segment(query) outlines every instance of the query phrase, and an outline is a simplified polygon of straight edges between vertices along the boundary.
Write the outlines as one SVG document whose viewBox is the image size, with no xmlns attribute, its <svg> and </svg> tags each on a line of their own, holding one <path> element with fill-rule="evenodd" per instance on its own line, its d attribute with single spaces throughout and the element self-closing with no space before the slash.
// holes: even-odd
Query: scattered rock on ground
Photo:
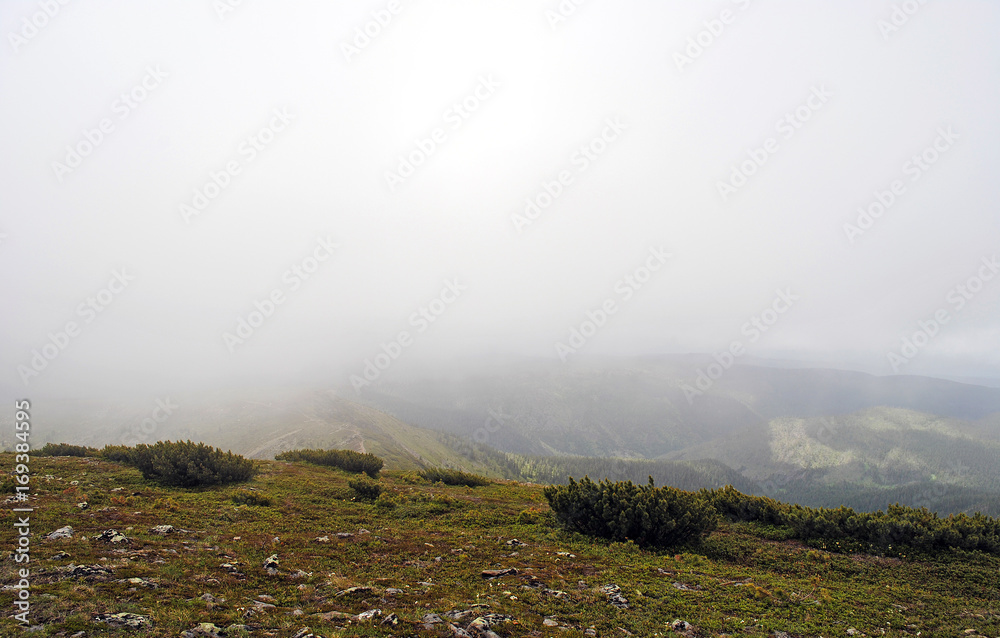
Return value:
<svg viewBox="0 0 1000 638">
<path fill-rule="evenodd" d="M 519 571 L 515 568 L 508 568 L 504 569 L 490 569 L 481 571 L 481 576 L 485 578 L 491 578 L 489 579 L 500 577 L 506 575 L 516 575 Z"/>
<path fill-rule="evenodd" d="M 226 636 L 228 632 L 212 623 L 200 623 L 197 627 L 181 632 L 182 638 L 220 638 Z"/>
<path fill-rule="evenodd" d="M 129 542 L 127 538 L 116 530 L 110 529 L 103 532 L 95 538 L 95 540 L 112 543 L 125 543 Z"/>
<path fill-rule="evenodd" d="M 123 612 L 114 614 L 99 614 L 94 617 L 94 621 L 118 627 L 133 629 L 142 629 L 149 628 L 153 625 L 148 617 L 132 613 Z"/>
<path fill-rule="evenodd" d="M 178 531 L 171 525 L 158 525 L 150 528 L 149 532 L 153 534 L 162 535 L 166 535 L 173 532 Z"/>
<path fill-rule="evenodd" d="M 356 617 L 358 621 L 365 621 L 374 619 L 382 616 L 382 609 L 371 609 L 361 613 Z"/>
<path fill-rule="evenodd" d="M 279 566 L 278 554 L 272 554 L 263 562 L 263 567 L 269 575 L 277 575 Z"/>
<path fill-rule="evenodd" d="M 619 586 L 615 584 L 609 584 L 602 587 L 601 590 L 607 597 L 612 606 L 614 606 L 620 609 L 628 609 L 628 601 L 622 594 Z"/>
<path fill-rule="evenodd" d="M 71 538 L 74 530 L 72 526 L 64 526 L 50 533 L 46 538 L 52 540 L 63 538 Z"/>
</svg>

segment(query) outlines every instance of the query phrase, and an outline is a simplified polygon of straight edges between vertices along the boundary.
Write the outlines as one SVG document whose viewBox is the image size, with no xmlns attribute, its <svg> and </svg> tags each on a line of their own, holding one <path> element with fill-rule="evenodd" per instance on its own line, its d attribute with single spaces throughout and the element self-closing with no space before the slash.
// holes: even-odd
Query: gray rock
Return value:
<svg viewBox="0 0 1000 638">
<path fill-rule="evenodd" d="M 382 609 L 371 609 L 357 615 L 357 621 L 365 621 L 372 620 L 381 616 L 382 616 Z"/>
<path fill-rule="evenodd" d="M 607 597 L 612 606 L 621 609 L 628 609 L 628 601 L 622 594 L 619 586 L 615 584 L 609 584 L 602 587 L 601 590 Z"/>
<path fill-rule="evenodd" d="M 393 613 L 388 615 L 382 620 L 380 624 L 384 626 L 396 626 L 400 623 L 398 616 Z"/>
<path fill-rule="evenodd" d="M 365 593 L 373 591 L 373 588 L 369 586 L 354 586 L 338 592 L 334 595 L 337 597 L 359 593 Z"/>
<path fill-rule="evenodd" d="M 116 544 L 121 543 L 128 543 L 129 541 L 124 535 L 113 529 L 110 529 L 103 532 L 95 538 L 99 541 L 107 542 Z"/>
<path fill-rule="evenodd" d="M 148 617 L 136 614 L 125 612 L 113 614 L 98 614 L 93 619 L 94 621 L 121 628 L 136 629 L 144 629 L 152 627 L 152 622 Z"/>
<path fill-rule="evenodd" d="M 184 638 L 221 638 L 227 635 L 227 632 L 213 623 L 200 623 L 199 625 L 189 630 L 184 631 L 180 634 Z"/>
<path fill-rule="evenodd" d="M 64 526 L 50 533 L 46 538 L 52 540 L 63 538 L 71 538 L 74 530 L 72 526 Z"/>
<path fill-rule="evenodd" d="M 492 569 L 484 570 L 480 573 L 482 577 L 490 579 L 496 578 L 507 575 L 514 575 L 518 574 L 518 570 L 515 568 L 507 568 L 503 569 Z"/>
</svg>

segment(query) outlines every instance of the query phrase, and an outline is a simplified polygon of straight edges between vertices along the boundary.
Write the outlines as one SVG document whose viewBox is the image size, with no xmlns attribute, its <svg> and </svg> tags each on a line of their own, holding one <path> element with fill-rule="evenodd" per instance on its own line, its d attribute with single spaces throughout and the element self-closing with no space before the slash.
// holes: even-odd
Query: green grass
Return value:
<svg viewBox="0 0 1000 638">
<path fill-rule="evenodd" d="M 32 623 L 46 626 L 42 634 L 133 635 L 92 622 L 95 614 L 128 611 L 152 617 L 154 628 L 138 635 L 173 636 L 202 622 L 256 625 L 255 635 L 291 636 L 305 625 L 323 636 L 446 636 L 445 630 L 427 631 L 417 622 L 422 615 L 488 603 L 491 612 L 512 615 L 518 623 L 496 628 L 502 636 L 557 636 L 579 638 L 592 625 L 600 637 L 669 636 L 669 623 L 678 617 L 696 626 L 695 636 L 768 636 L 781 630 L 793 636 L 845 636 L 849 626 L 868 636 L 954 637 L 971 628 L 991 638 L 1000 636 L 1000 557 L 954 551 L 931 556 L 884 557 L 843 553 L 784 539 L 782 529 L 754 524 L 723 525 L 698 547 L 646 552 L 632 544 L 596 540 L 556 529 L 540 487 L 503 482 L 476 488 L 417 483 L 396 472 L 381 473 L 386 494 L 374 503 L 353 499 L 346 472 L 299 463 L 260 462 L 261 473 L 245 484 L 186 490 L 145 481 L 138 471 L 102 459 L 37 457 L 31 459 L 33 500 L 31 549 Z M 315 614 L 335 610 L 355 614 L 373 608 L 397 614 L 402 624 L 395 628 L 319 619 Z M 54 568 L 71 564 L 111 567 L 112 581 L 55 580 Z M 631 608 L 612 608 L 600 587 L 618 583 Z M 133 540 L 126 548 L 97 541 L 94 537 L 112 527 Z M 274 597 L 276 608 L 246 617 L 251 601 L 263 593 Z M 517 568 L 520 573 L 486 581 L 479 572 L 499 566 Z M 65 524 L 75 527 L 73 539 L 49 541 L 42 536 Z M 270 506 L 237 504 L 249 488 L 270 500 Z M 531 576 L 568 595 L 556 597 L 538 588 L 523 589 Z M 191 532 L 158 537 L 147 530 L 165 523 Z M 0 635 L 18 635 L 20 628 L 5 612 L 0 622 Z M 282 573 L 269 577 L 261 563 L 276 552 Z M 15 565 L 9 558 L 0 567 L 3 584 L 14 583 Z M 12 531 L 10 505 L 5 507 L 0 528 Z M 156 590 L 128 583 L 133 576 L 158 584 Z M 205 593 L 227 599 L 213 607 L 198 597 Z M 339 591 L 364 585 L 375 589 L 337 597 Z M 223 563 L 239 564 L 242 579 L 219 567 Z M 3 531 L 4 554 L 12 550 L 13 532 Z M 14 455 L 0 454 L 3 469 L 13 468 Z M 548 615 L 570 630 L 542 625 Z M 10 610 L 10 592 L 3 592 L 0 602 Z M 311 574 L 299 579 L 289 576 L 298 569 Z M 386 595 L 385 588 L 401 588 L 402 594 Z M 85 511 L 75 505 L 86 499 L 92 506 Z M 514 537 L 527 545 L 506 545 Z M 70 557 L 51 561 L 58 551 Z"/>
</svg>

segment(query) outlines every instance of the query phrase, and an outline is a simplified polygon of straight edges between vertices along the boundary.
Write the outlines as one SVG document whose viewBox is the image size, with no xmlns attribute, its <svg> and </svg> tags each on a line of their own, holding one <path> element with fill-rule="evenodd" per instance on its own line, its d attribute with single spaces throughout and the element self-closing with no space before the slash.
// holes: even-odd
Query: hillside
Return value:
<svg viewBox="0 0 1000 638">
<path fill-rule="evenodd" d="M 194 635 L 257 636 L 454 636 L 458 627 L 480 636 L 518 637 L 745 636 L 802 638 L 824 636 L 1000 637 L 1000 594 L 994 584 L 1000 561 L 996 556 L 962 554 L 875 556 L 847 554 L 775 539 L 774 530 L 750 525 L 725 525 L 698 547 L 659 552 L 567 534 L 554 527 L 539 487 L 507 483 L 474 489 L 425 484 L 404 473 L 391 473 L 380 480 L 394 496 L 385 506 L 351 500 L 345 473 L 308 465 L 261 461 L 264 472 L 244 487 L 270 499 L 270 506 L 237 505 L 231 498 L 242 488 L 233 486 L 187 490 L 160 487 L 143 480 L 137 471 L 94 458 L 32 458 L 31 571 L 31 625 L 44 625 L 45 635 L 172 636 L 198 629 Z M 0 622 L 2 635 L 20 633 L 16 623 L 7 614 Z M 16 583 L 13 561 L 2 561 L 3 583 Z M 73 527 L 69 538 L 49 539 L 48 535 L 65 526 Z M 11 529 L 10 503 L 2 511 L 4 529 Z M 11 468 L 14 455 L 1 454 L 0 463 Z"/>
<path fill-rule="evenodd" d="M 326 391 L 290 389 L 267 389 L 258 391 L 201 393 L 162 399 L 36 401 L 34 414 L 38 424 L 34 444 L 39 447 L 46 442 L 64 442 L 101 447 L 107 443 L 151 443 L 157 440 L 197 440 L 253 458 L 270 459 L 282 451 L 299 448 L 340 448 L 373 453 L 383 458 L 388 469 L 412 469 L 458 462 L 459 458 L 430 431 L 413 427 L 377 410 Z M 13 427 L 3 429 L 2 444 L 9 449 L 13 442 Z M 156 410 L 159 404 L 167 405 L 171 414 Z M 161 423 L 153 422 L 153 416 L 164 417 Z"/>
<path fill-rule="evenodd" d="M 654 458 L 738 433 L 780 417 L 817 417 L 843 415 L 874 407 L 892 407 L 978 423 L 980 438 L 1000 438 L 1000 389 L 914 376 L 878 377 L 862 373 L 837 370 L 789 369 L 741 365 L 730 368 L 702 394 L 686 398 L 684 386 L 695 387 L 699 372 L 706 369 L 713 359 L 699 356 L 666 356 L 637 359 L 582 358 L 565 364 L 536 360 L 511 359 L 481 364 L 475 372 L 441 372 L 408 377 L 399 375 L 361 392 L 362 399 L 408 423 L 471 438 L 505 451 L 529 454 L 560 454 Z"/>
</svg>

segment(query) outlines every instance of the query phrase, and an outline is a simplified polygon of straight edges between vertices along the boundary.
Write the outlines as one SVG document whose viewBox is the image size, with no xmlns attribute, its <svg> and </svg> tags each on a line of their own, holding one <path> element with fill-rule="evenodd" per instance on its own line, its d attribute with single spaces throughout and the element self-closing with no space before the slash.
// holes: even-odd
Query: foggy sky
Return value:
<svg viewBox="0 0 1000 638">
<path fill-rule="evenodd" d="M 0 295 L 5 307 L 0 343 L 4 392 L 20 396 L 148 391 L 182 384 L 348 382 L 382 352 L 401 370 L 452 358 L 506 353 L 547 358 L 722 351 L 738 341 L 748 356 L 800 360 L 885 373 L 1000 377 L 1000 281 L 989 264 L 1000 255 L 996 181 L 1000 162 L 1000 8 L 995 2 L 675 2 L 407 0 L 366 2 L 34 2 L 5 0 L 0 6 Z M 240 320 L 275 306 L 248 338 L 239 337 Z M 386 177 L 412 154 L 420 164 L 407 176 Z M 770 309 L 775 320 L 756 334 L 752 321 Z M 593 333 L 566 355 L 575 329 Z M 880 216 L 859 221 L 859 209 L 872 207 Z M 526 213 L 527 199 L 551 205 Z"/>
</svg>

